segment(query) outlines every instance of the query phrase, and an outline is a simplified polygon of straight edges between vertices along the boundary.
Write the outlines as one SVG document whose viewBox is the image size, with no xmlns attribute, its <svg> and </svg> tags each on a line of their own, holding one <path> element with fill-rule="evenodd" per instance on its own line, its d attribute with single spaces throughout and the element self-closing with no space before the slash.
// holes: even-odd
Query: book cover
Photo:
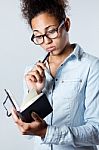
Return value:
<svg viewBox="0 0 99 150">
<path fill-rule="evenodd" d="M 35 90 L 31 90 L 28 94 L 20 107 L 18 105 L 13 95 L 10 90 L 5 89 L 5 91 L 9 99 L 9 100 L 14 108 L 17 110 L 18 114 L 18 115 L 22 120 L 23 121 L 29 123 L 33 121 L 33 118 L 31 117 L 31 113 L 34 112 L 38 114 L 42 119 L 46 117 L 46 116 L 52 112 L 52 108 L 47 98 L 46 94 L 43 93 L 37 94 Z"/>
</svg>

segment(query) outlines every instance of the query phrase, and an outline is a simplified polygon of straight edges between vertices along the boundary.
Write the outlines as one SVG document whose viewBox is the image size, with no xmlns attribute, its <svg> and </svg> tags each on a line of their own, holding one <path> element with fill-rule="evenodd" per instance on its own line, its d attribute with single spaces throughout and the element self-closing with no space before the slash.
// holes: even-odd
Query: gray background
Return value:
<svg viewBox="0 0 99 150">
<path fill-rule="evenodd" d="M 26 66 L 35 62 L 39 59 L 41 59 L 44 57 L 45 53 L 39 46 L 36 46 L 30 42 L 30 39 L 32 32 L 28 25 L 27 26 L 24 20 L 21 16 L 20 8 L 20 4 L 19 0 L 0 0 L 0 150 L 15 150 L 20 149 L 29 150 L 33 150 L 33 142 L 32 140 L 28 141 L 26 137 L 22 136 L 11 118 L 10 119 L 6 117 L 5 112 L 2 105 L 3 100 L 5 99 L 4 88 L 9 88 L 14 94 L 19 104 L 21 103 L 23 95 L 23 76 L 24 70 Z M 80 44 L 85 50 L 85 51 L 98 57 L 99 57 L 99 50 L 98 46 L 99 40 L 99 0 L 89 1 L 91 0 L 82 0 L 84 1 L 76 0 L 71 0 L 71 10 L 69 11 L 69 15 L 71 19 L 70 40 L 72 42 L 76 42 Z"/>
</svg>

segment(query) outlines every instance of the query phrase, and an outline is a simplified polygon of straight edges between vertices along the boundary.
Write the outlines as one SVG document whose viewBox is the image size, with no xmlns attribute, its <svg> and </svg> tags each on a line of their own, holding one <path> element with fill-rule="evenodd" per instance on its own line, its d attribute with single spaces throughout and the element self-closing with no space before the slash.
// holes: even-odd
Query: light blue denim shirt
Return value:
<svg viewBox="0 0 99 150">
<path fill-rule="evenodd" d="M 99 144 L 99 89 L 99 59 L 84 52 L 81 47 L 77 44 L 74 50 L 64 61 L 60 66 L 57 71 L 55 78 L 53 78 L 50 74 L 50 70 L 45 71 L 46 77 L 46 84 L 44 89 L 43 92 L 45 92 L 49 100 L 49 101 L 53 108 L 53 112 L 46 117 L 45 120 L 47 122 L 48 126 L 46 134 L 44 139 L 39 138 L 41 137 L 34 136 L 32 140 L 33 140 L 33 150 L 97 150 L 96 145 Z M 25 91 L 27 91 L 26 86 L 25 87 Z"/>
</svg>

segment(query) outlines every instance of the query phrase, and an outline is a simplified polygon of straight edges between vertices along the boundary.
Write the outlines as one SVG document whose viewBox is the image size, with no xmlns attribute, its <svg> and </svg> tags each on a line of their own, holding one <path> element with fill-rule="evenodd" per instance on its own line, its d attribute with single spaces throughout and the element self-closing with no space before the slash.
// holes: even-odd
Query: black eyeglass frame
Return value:
<svg viewBox="0 0 99 150">
<path fill-rule="evenodd" d="M 50 39 L 54 39 L 57 38 L 59 30 L 64 24 L 64 21 L 62 21 L 60 25 L 54 30 L 57 31 L 57 36 L 53 38 L 51 38 L 47 35 L 47 31 L 46 30 L 45 34 L 39 36 L 42 36 L 43 40 L 42 42 L 38 44 L 34 42 L 36 41 L 34 41 L 35 35 L 34 34 L 32 35 L 31 40 L 34 44 L 39 45 L 43 44 L 44 42 L 44 38 L 45 36 Z"/>
</svg>

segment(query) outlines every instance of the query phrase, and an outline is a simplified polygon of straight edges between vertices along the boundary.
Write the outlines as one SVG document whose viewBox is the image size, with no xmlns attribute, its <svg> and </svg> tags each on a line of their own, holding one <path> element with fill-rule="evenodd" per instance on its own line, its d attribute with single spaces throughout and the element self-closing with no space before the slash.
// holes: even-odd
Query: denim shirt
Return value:
<svg viewBox="0 0 99 150">
<path fill-rule="evenodd" d="M 45 87 L 43 91 L 47 96 L 49 101 L 53 108 L 53 112 L 50 114 L 44 119 L 48 125 L 47 131 L 45 136 L 44 139 L 39 138 L 41 137 L 34 136 L 33 141 L 33 150 L 97 150 L 96 145 L 99 144 L 99 89 L 99 59 L 84 52 L 81 47 L 77 44 L 76 45 L 74 51 L 67 57 L 57 70 L 56 75 L 54 78 L 50 75 L 50 70 L 45 71 L 46 79 L 46 83 Z M 48 64 L 46 61 L 46 65 L 48 66 Z M 26 90 L 26 85 L 25 87 L 25 92 Z"/>
</svg>

